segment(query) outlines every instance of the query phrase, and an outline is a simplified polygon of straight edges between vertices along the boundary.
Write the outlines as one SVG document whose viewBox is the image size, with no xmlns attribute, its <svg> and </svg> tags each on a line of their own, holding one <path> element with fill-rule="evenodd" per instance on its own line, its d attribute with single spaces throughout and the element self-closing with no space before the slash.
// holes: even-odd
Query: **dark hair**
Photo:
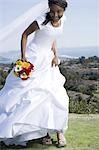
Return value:
<svg viewBox="0 0 99 150">
<path fill-rule="evenodd" d="M 48 0 L 48 5 L 51 6 L 53 4 L 55 4 L 61 7 L 65 10 L 68 4 L 66 1 L 67 0 Z"/>
<path fill-rule="evenodd" d="M 49 7 L 54 4 L 55 4 L 63 8 L 64 10 L 65 12 L 65 10 L 68 5 L 69 4 L 65 1 L 67 0 L 48 0 L 48 3 Z M 47 11 L 45 20 L 42 24 L 42 25 L 46 25 L 51 19 L 49 11 L 48 13 Z"/>
</svg>

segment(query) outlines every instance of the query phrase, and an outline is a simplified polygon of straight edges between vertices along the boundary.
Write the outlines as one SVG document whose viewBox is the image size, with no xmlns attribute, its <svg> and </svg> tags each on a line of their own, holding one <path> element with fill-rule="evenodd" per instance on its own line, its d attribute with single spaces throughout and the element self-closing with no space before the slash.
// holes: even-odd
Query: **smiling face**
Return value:
<svg viewBox="0 0 99 150">
<path fill-rule="evenodd" d="M 64 8 L 61 7 L 55 4 L 52 4 L 50 7 L 50 12 L 49 13 L 52 21 L 54 22 L 58 22 L 63 15 L 64 11 Z"/>
</svg>

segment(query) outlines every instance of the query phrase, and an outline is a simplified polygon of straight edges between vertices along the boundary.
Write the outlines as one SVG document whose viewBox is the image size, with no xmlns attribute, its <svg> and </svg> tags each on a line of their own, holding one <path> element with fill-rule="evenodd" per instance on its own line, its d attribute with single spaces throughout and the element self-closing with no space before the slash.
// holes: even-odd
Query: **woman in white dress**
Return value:
<svg viewBox="0 0 99 150">
<path fill-rule="evenodd" d="M 65 9 L 67 6 L 67 2 L 64 0 L 48 0 L 49 8 L 49 12 L 38 18 L 26 29 L 22 35 L 21 44 L 21 59 L 24 61 L 28 60 L 35 66 L 35 70 L 30 78 L 24 81 L 19 78 L 16 78 L 13 72 L 13 69 L 7 77 L 6 82 L 3 88 L 0 92 L 0 141 L 4 141 L 7 145 L 14 144 L 23 144 L 28 140 L 40 138 L 46 136 L 44 140 L 50 138 L 48 133 L 52 132 L 56 132 L 58 141 L 58 147 L 62 147 L 66 145 L 66 141 L 64 137 L 64 133 L 68 127 L 68 103 L 69 99 L 65 89 L 63 87 L 65 80 L 64 76 L 60 72 L 58 66 L 59 62 L 58 61 L 56 44 L 56 40 L 55 40 L 58 36 L 62 34 L 63 26 L 65 18 L 64 13 Z M 35 36 L 31 42 L 27 47 L 27 37 L 35 31 Z"/>
</svg>

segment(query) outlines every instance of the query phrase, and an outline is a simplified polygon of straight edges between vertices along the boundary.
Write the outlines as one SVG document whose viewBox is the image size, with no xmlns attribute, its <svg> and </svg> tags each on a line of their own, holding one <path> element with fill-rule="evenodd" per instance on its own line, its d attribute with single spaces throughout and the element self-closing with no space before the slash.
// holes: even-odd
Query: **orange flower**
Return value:
<svg viewBox="0 0 99 150">
<path fill-rule="evenodd" d="M 23 62 L 22 65 L 22 67 L 28 69 L 30 67 L 30 63 L 26 62 Z"/>
</svg>

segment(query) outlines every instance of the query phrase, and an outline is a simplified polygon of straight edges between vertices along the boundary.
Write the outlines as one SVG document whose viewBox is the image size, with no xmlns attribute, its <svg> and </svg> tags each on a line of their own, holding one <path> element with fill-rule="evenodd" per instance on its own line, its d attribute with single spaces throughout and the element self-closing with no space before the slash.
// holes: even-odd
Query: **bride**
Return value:
<svg viewBox="0 0 99 150">
<path fill-rule="evenodd" d="M 43 143 L 47 144 L 51 143 L 51 139 L 49 135 L 50 133 L 55 132 L 57 133 L 58 147 L 62 147 L 66 146 L 66 141 L 64 135 L 65 132 L 68 127 L 68 103 L 69 99 L 65 89 L 63 87 L 65 80 L 64 76 L 60 73 L 58 65 L 59 65 L 59 60 L 57 54 L 57 50 L 56 41 L 57 37 L 61 36 L 63 32 L 63 26 L 65 19 L 64 12 L 67 6 L 66 0 L 48 0 L 48 4 L 49 8 L 48 12 L 39 17 L 28 26 L 25 30 L 22 35 L 21 42 L 21 58 L 23 61 L 27 61 L 31 62 L 34 66 L 35 70 L 30 78 L 24 81 L 14 75 L 14 67 L 6 79 L 6 82 L 3 88 L 0 92 L 0 141 L 4 141 L 3 142 L 8 145 L 15 144 L 26 144 L 26 141 L 39 138 L 44 137 L 42 141 Z M 35 36 L 27 47 L 27 39 L 29 35 L 35 31 Z"/>
</svg>

